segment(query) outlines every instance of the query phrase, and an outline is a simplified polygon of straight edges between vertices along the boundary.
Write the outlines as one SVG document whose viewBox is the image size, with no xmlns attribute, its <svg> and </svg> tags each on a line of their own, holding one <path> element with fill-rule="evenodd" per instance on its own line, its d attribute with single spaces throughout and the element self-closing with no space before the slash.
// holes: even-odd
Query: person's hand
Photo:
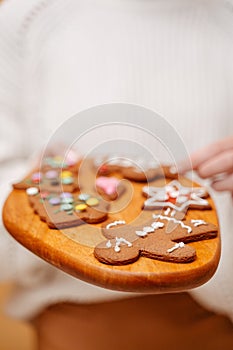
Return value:
<svg viewBox="0 0 233 350">
<path fill-rule="evenodd" d="M 192 168 L 197 172 L 200 177 L 205 178 L 210 178 L 212 181 L 212 186 L 215 190 L 220 191 L 229 191 L 233 194 L 233 137 L 228 137 L 212 144 L 197 151 L 190 156 L 191 160 Z M 190 170 L 190 162 L 185 161 L 180 164 L 179 169 L 182 174 Z"/>
</svg>

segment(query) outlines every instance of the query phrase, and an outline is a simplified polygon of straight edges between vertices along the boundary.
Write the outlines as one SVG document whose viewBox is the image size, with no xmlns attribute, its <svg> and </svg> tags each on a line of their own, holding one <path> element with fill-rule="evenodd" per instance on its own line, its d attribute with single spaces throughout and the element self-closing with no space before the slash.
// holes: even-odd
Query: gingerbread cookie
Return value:
<svg viewBox="0 0 233 350">
<path fill-rule="evenodd" d="M 85 223 L 95 224 L 106 220 L 108 215 L 109 204 L 100 199 L 87 194 L 72 194 L 68 192 L 56 193 L 52 193 L 45 191 L 41 192 L 40 193 L 36 187 L 26 189 L 29 199 L 29 201 L 35 212 L 40 216 L 41 220 L 46 222 L 50 228 L 55 228 L 60 229 L 74 226 L 78 226 Z"/>
<path fill-rule="evenodd" d="M 101 176 L 96 179 L 96 189 L 97 191 L 104 199 L 109 200 L 115 200 L 125 192 L 125 187 L 121 180 L 120 180 L 115 177 L 109 177 Z"/>
<path fill-rule="evenodd" d="M 157 177 L 161 177 L 163 172 L 162 168 L 158 167 L 157 163 L 153 161 L 147 161 L 143 159 L 139 158 L 132 161 L 128 159 L 121 157 L 112 157 L 99 157 L 94 160 L 94 166 L 97 170 L 99 175 L 108 175 L 114 172 L 120 173 L 124 179 L 128 179 L 132 181 L 139 182 L 144 182 L 151 181 Z"/>
<path fill-rule="evenodd" d="M 101 262 L 110 265 L 123 265 L 132 263 L 139 259 L 140 256 L 169 262 L 180 263 L 185 263 L 192 262 L 196 257 L 196 250 L 192 247 L 185 244 L 187 243 L 216 237 L 217 233 L 217 228 L 214 224 L 208 223 L 202 220 L 187 220 L 183 221 L 163 215 L 157 214 L 153 214 L 152 219 L 143 225 L 134 226 L 124 225 L 124 221 L 118 220 L 112 222 L 108 222 L 102 230 L 103 234 L 108 240 L 102 242 L 94 248 L 94 256 Z"/>
<path fill-rule="evenodd" d="M 18 189 L 26 189 L 30 187 L 38 187 L 41 191 L 58 192 L 63 192 L 61 191 L 69 192 L 73 192 L 79 189 L 78 183 L 78 179 L 77 174 L 70 170 L 56 169 L 47 168 L 47 170 L 41 171 L 36 171 L 34 172 L 23 180 L 17 183 L 13 184 L 13 188 Z"/>
<path fill-rule="evenodd" d="M 174 180 L 162 187 L 146 186 L 142 188 L 143 195 L 147 197 L 146 201 L 144 203 L 143 208 L 148 210 L 152 210 L 160 208 L 170 208 L 174 210 L 179 212 L 184 211 L 189 208 L 198 209 L 210 209 L 211 207 L 208 201 L 204 198 L 208 197 L 208 192 L 202 187 L 186 187 L 181 185 L 177 180 Z"/>
</svg>

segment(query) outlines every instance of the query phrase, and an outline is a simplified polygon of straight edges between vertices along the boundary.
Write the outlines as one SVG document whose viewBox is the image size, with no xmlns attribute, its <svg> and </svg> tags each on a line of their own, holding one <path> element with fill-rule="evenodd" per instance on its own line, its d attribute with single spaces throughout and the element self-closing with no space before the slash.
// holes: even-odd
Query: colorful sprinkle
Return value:
<svg viewBox="0 0 233 350">
<path fill-rule="evenodd" d="M 60 175 L 60 176 L 62 179 L 67 178 L 72 178 L 73 175 L 72 172 L 68 171 L 62 171 Z"/>
<path fill-rule="evenodd" d="M 45 177 L 48 179 L 54 179 L 58 177 L 58 172 L 55 170 L 50 170 L 45 173 Z"/>
<path fill-rule="evenodd" d="M 113 177 L 108 177 L 102 176 L 96 179 L 96 186 L 100 187 L 107 195 L 111 195 L 115 193 L 117 189 L 117 187 L 120 181 L 117 178 Z"/>
<path fill-rule="evenodd" d="M 67 166 L 67 164 L 65 164 L 63 157 L 59 156 L 54 156 L 56 157 L 48 157 L 45 159 L 45 163 L 46 163 L 52 167 L 53 168 L 66 168 Z"/>
<path fill-rule="evenodd" d="M 68 185 L 73 183 L 74 181 L 72 177 L 64 177 L 66 178 L 62 178 L 62 184 L 64 184 Z"/>
<path fill-rule="evenodd" d="M 82 193 L 84 194 L 80 194 L 78 197 L 79 200 L 83 201 L 87 201 L 90 197 L 90 195 L 88 194 Z"/>
<path fill-rule="evenodd" d="M 38 194 L 39 192 L 38 188 L 34 187 L 30 187 L 26 189 L 26 193 L 30 196 L 34 196 Z"/>
<path fill-rule="evenodd" d="M 70 204 L 63 204 L 60 206 L 60 210 L 65 211 L 69 211 L 73 209 L 73 206 Z"/>
<path fill-rule="evenodd" d="M 78 212 L 85 211 L 87 207 L 87 205 L 83 203 L 81 204 L 79 204 L 75 206 L 75 211 Z"/>
<path fill-rule="evenodd" d="M 33 183 L 36 183 L 37 184 L 41 182 L 42 178 L 42 176 L 40 172 L 35 172 L 37 173 L 33 173 L 31 178 Z"/>
<path fill-rule="evenodd" d="M 53 197 L 49 199 L 49 203 L 52 205 L 57 205 L 61 203 L 61 201 L 59 197 Z"/>
<path fill-rule="evenodd" d="M 89 198 L 87 201 L 86 199 L 86 204 L 89 206 L 95 206 L 99 204 L 99 200 L 96 198 L 93 197 Z"/>
<path fill-rule="evenodd" d="M 101 168 L 98 169 L 98 173 L 101 174 L 107 174 L 109 171 L 109 169 L 107 165 L 103 165 L 99 167 Z"/>
<path fill-rule="evenodd" d="M 71 193 L 69 192 L 64 192 L 63 193 L 62 192 L 60 196 L 63 200 L 63 198 L 72 198 L 73 197 Z"/>
<path fill-rule="evenodd" d="M 72 198 L 64 198 L 61 200 L 62 204 L 72 204 L 74 201 L 74 199 Z"/>
</svg>

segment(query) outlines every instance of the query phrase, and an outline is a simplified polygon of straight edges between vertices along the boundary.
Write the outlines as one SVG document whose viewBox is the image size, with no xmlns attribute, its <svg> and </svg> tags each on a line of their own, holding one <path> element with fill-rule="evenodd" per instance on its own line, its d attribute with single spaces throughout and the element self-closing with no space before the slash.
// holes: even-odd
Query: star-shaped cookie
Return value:
<svg viewBox="0 0 233 350">
<path fill-rule="evenodd" d="M 144 186 L 142 190 L 143 194 L 147 198 L 144 203 L 143 208 L 147 210 L 152 210 L 162 208 L 170 208 L 176 211 L 180 212 L 184 211 L 188 208 L 199 209 L 210 209 L 211 207 L 209 203 L 205 198 L 209 196 L 205 188 L 201 187 L 186 187 L 180 184 L 177 180 L 174 180 L 162 187 L 148 186 Z"/>
</svg>

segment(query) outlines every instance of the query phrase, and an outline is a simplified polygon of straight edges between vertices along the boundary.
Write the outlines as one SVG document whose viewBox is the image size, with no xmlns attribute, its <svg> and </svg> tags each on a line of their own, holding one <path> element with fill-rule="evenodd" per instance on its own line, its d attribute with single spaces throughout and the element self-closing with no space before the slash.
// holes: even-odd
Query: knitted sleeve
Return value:
<svg viewBox="0 0 233 350">
<path fill-rule="evenodd" d="M 22 177 L 28 166 L 28 162 L 26 158 L 29 152 L 24 135 L 27 124 L 22 111 L 23 98 L 22 91 L 23 80 L 21 75 L 22 73 L 22 64 L 23 60 L 22 49 L 20 45 L 20 33 L 21 23 L 15 13 L 10 11 L 11 7 L 7 2 L 1 6 L 0 17 L 0 108 L 0 202 L 0 208 L 1 212 L 5 200 L 11 189 L 11 183 Z M 1 218 L 0 221 L 0 257 L 1 261 L 0 268 L 0 281 L 7 280 L 19 280 L 26 265 L 31 266 L 36 259 L 9 236 L 5 229 Z M 22 10 L 26 11 L 27 6 L 22 6 Z M 29 5 L 29 1 L 23 1 L 26 3 Z M 27 273 L 24 273 L 24 281 Z"/>
</svg>

